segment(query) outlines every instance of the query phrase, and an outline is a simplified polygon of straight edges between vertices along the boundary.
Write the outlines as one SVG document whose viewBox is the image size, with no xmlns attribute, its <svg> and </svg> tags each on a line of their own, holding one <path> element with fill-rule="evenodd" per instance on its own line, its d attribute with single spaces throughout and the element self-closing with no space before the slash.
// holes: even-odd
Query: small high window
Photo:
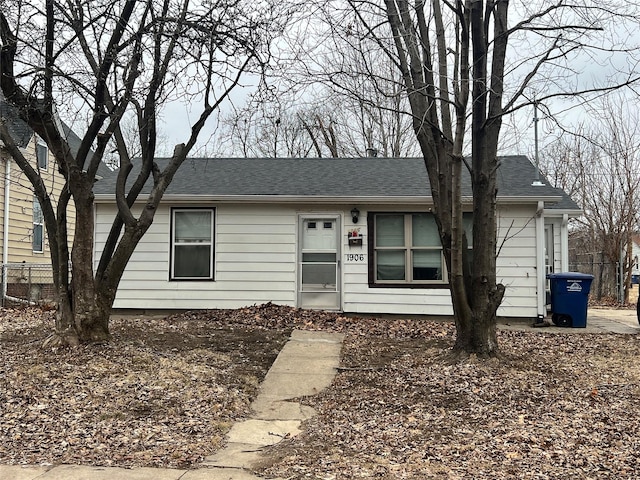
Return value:
<svg viewBox="0 0 640 480">
<path fill-rule="evenodd" d="M 40 141 L 37 143 L 36 150 L 37 164 L 39 169 L 46 170 L 48 166 L 48 148 L 46 144 Z"/>
</svg>

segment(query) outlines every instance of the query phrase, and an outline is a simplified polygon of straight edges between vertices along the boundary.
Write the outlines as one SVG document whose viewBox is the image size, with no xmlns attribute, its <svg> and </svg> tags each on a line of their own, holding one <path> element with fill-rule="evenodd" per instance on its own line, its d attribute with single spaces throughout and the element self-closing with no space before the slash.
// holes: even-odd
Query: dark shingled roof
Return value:
<svg viewBox="0 0 640 480">
<path fill-rule="evenodd" d="M 34 134 L 33 130 L 19 117 L 17 108 L 7 102 L 1 90 L 0 91 L 0 116 L 6 120 L 8 130 L 17 146 L 23 148 L 27 146 L 31 138 Z M 65 123 L 61 121 L 64 135 L 73 154 L 76 155 L 81 144 L 81 140 L 71 128 Z M 101 161 L 97 174 L 101 176 L 109 175 L 110 169 Z"/>
<path fill-rule="evenodd" d="M 283 196 L 308 198 L 315 197 L 430 197 L 430 190 L 423 158 L 386 158 L 374 157 L 369 158 L 188 158 L 178 171 L 166 192 L 167 196 L 175 195 L 196 197 L 201 196 L 272 196 L 276 199 Z M 564 197 L 567 209 L 580 209 L 562 191 L 551 187 L 543 177 L 544 186 L 531 186 L 535 176 L 535 167 L 526 156 L 506 156 L 500 158 L 498 177 L 498 197 L 518 197 L 527 198 Z M 98 195 L 114 195 L 117 172 L 113 172 L 95 184 L 94 192 Z M 465 172 L 462 183 L 463 195 L 471 197 L 470 176 Z M 167 163 L 168 159 L 158 159 L 157 163 L 161 169 Z"/>
<path fill-rule="evenodd" d="M 17 108 L 7 102 L 1 90 L 0 91 L 0 116 L 6 123 L 7 128 L 16 145 L 22 148 L 26 147 L 30 140 L 33 134 L 32 129 L 19 117 Z"/>
</svg>

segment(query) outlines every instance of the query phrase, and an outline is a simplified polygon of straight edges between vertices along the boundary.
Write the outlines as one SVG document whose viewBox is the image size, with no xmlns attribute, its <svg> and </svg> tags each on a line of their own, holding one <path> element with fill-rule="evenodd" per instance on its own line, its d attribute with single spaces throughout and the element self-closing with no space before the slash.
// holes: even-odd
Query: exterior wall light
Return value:
<svg viewBox="0 0 640 480">
<path fill-rule="evenodd" d="M 360 211 L 355 207 L 349 212 L 351 213 L 352 221 L 355 225 L 357 222 L 358 224 Z"/>
</svg>

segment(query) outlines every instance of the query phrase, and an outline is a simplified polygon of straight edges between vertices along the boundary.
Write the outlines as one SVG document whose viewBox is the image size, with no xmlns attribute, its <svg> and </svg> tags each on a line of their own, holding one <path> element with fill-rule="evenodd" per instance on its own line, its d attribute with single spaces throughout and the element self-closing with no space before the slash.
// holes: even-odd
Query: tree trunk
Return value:
<svg viewBox="0 0 640 480">
<path fill-rule="evenodd" d="M 496 334 L 496 329 L 495 312 L 485 311 L 481 312 L 477 311 L 471 311 L 470 317 L 463 317 L 456 314 L 456 327 L 457 325 L 456 340 L 454 346 L 454 351 L 477 354 L 480 357 L 490 357 L 495 356 L 498 352 L 498 346 Z"/>
<path fill-rule="evenodd" d="M 80 172 L 75 182 L 74 195 L 76 210 L 76 225 L 72 253 L 72 274 L 74 323 L 78 335 L 81 342 L 106 342 L 110 337 L 108 325 L 110 309 L 105 310 L 102 302 L 98 302 L 99 291 L 95 287 L 95 282 L 93 272 L 93 249 L 94 231 L 93 192 L 84 172 Z"/>
<path fill-rule="evenodd" d="M 67 275 L 61 275 L 57 287 L 58 307 L 54 335 L 45 341 L 45 346 L 75 346 L 81 343 L 100 343 L 110 340 L 109 321 L 112 303 L 103 298 L 108 292 L 101 292 L 96 289 L 93 273 L 93 239 L 94 235 L 93 196 L 91 186 L 84 172 L 71 172 L 74 176 L 73 191 L 76 214 L 75 232 L 71 257 L 71 265 L 72 273 L 70 282 L 66 281 Z M 59 266 L 60 271 L 69 270 L 68 260 Z M 59 239 L 59 244 L 66 244 L 66 229 L 62 238 Z"/>
</svg>

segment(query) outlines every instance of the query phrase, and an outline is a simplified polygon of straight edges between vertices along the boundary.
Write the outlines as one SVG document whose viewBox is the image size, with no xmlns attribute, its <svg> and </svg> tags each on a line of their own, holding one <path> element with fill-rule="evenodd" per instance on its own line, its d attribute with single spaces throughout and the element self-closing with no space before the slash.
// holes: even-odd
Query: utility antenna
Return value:
<svg viewBox="0 0 640 480">
<path fill-rule="evenodd" d="M 533 103 L 534 111 L 534 119 L 533 117 L 534 125 L 534 135 L 535 157 L 535 178 L 533 182 L 532 181 L 532 186 L 544 186 L 540 179 L 539 162 L 539 151 L 538 128 L 538 120 L 539 122 L 538 113 L 538 101 L 534 99 Z"/>
</svg>

